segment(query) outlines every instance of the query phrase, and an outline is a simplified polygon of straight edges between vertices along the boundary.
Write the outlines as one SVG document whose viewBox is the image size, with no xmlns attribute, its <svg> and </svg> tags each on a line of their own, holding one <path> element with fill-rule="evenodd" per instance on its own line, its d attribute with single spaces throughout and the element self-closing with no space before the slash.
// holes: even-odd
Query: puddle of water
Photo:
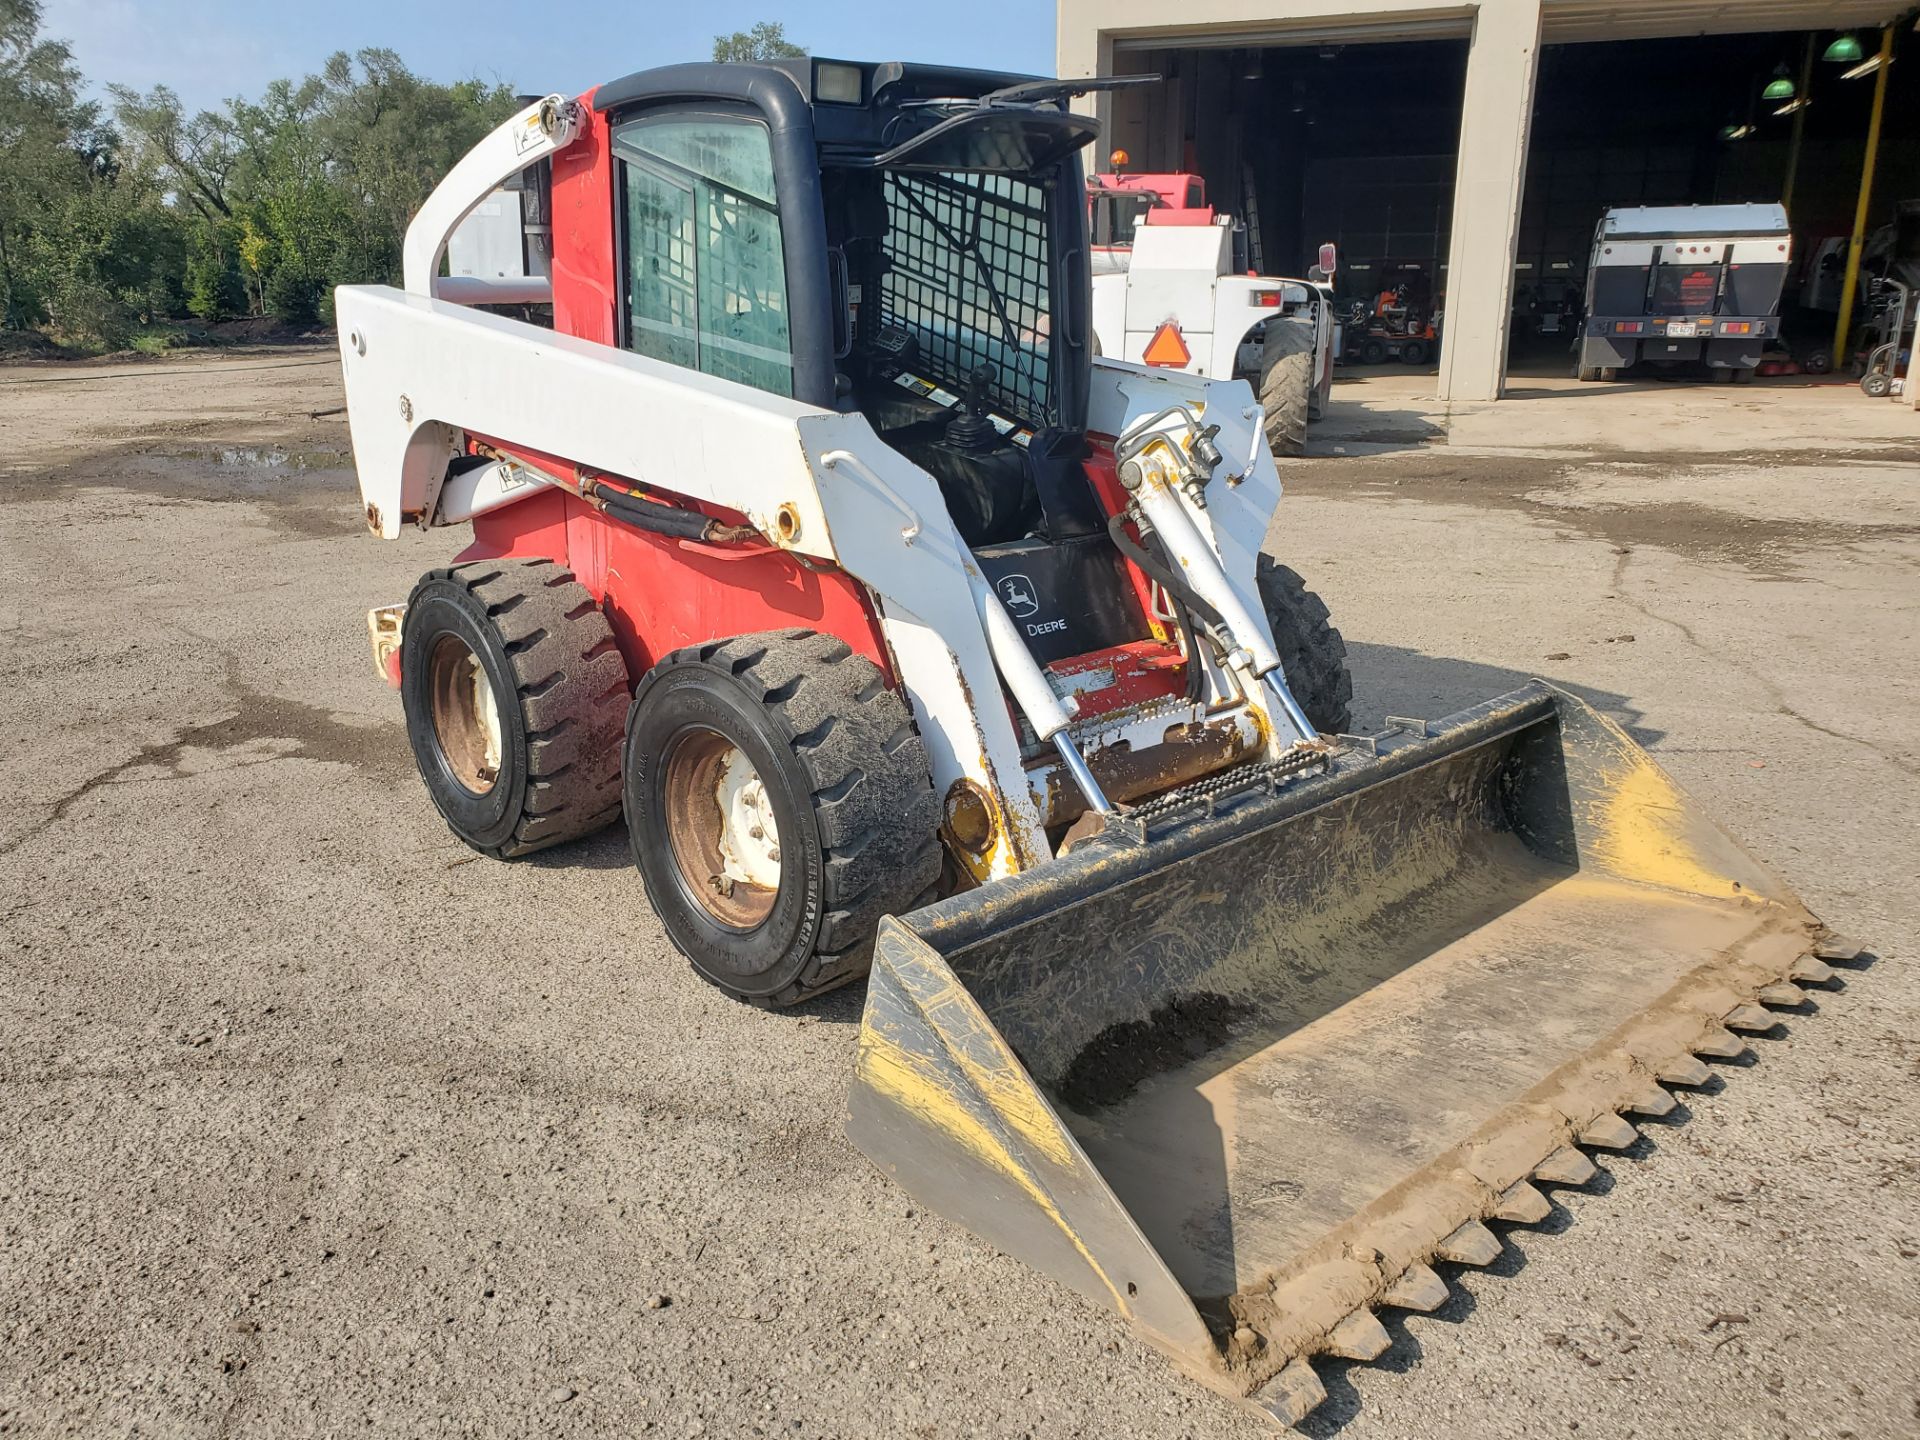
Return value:
<svg viewBox="0 0 1920 1440">
<path fill-rule="evenodd" d="M 205 458 L 214 459 L 224 468 L 252 471 L 298 472 L 349 468 L 353 462 L 349 452 L 334 450 L 290 450 L 279 447 L 241 446 L 226 446 L 215 451 L 205 452 Z M 180 458 L 201 458 L 189 452 Z"/>
</svg>

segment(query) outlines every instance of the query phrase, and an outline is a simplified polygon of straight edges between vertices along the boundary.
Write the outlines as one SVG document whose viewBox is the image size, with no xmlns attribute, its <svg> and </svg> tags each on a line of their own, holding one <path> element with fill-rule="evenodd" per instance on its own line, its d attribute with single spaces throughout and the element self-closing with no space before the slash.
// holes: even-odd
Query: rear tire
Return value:
<svg viewBox="0 0 1920 1440">
<path fill-rule="evenodd" d="M 1400 358 L 1405 364 L 1416 367 L 1426 365 L 1428 358 L 1428 347 L 1425 340 L 1408 340 L 1402 347 Z"/>
<path fill-rule="evenodd" d="M 744 636 L 675 652 L 660 662 L 639 685 L 628 717 L 624 795 L 632 852 L 651 902 L 669 935 L 700 975 L 730 995 L 768 1008 L 796 1004 L 866 974 L 880 917 L 912 909 L 940 874 L 939 809 L 925 748 L 901 696 L 887 687 L 880 669 L 832 636 L 797 629 Z"/>
<path fill-rule="evenodd" d="M 1303 454 L 1314 385 L 1313 363 L 1314 333 L 1311 327 L 1301 322 L 1276 318 L 1266 324 L 1259 389 L 1267 440 L 1274 455 L 1296 457 Z"/>
<path fill-rule="evenodd" d="M 1262 553 L 1257 563 L 1256 582 L 1281 660 L 1286 683 L 1309 720 L 1321 734 L 1346 733 L 1350 728 L 1353 687 L 1343 636 L 1331 625 L 1328 607 L 1305 583 L 1299 574 Z"/>
<path fill-rule="evenodd" d="M 1388 355 L 1388 347 L 1384 341 L 1376 337 L 1370 337 L 1362 342 L 1358 357 L 1363 364 L 1376 365 L 1384 362 Z"/>
<path fill-rule="evenodd" d="M 628 692 L 627 670 L 604 614 L 572 573 L 549 559 L 477 562 L 429 572 L 414 588 L 402 623 L 401 688 L 410 742 L 428 792 L 456 835 L 471 847 L 496 859 L 516 857 L 592 833 L 618 817 L 620 740 Z"/>
</svg>

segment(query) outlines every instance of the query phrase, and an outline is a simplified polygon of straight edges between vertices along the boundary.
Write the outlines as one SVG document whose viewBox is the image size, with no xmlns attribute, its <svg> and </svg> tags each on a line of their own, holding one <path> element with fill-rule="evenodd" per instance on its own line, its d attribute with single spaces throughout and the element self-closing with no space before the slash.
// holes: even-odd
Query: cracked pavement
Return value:
<svg viewBox="0 0 1920 1440">
<path fill-rule="evenodd" d="M 1262 1427 L 1170 1368 L 1115 1320 L 918 1208 L 853 1153 L 839 1126 L 860 1008 L 857 990 L 781 1016 L 732 1005 L 698 982 L 659 935 L 617 830 L 513 865 L 474 860 L 440 825 L 413 774 L 395 696 L 374 678 L 362 616 L 458 548 L 449 535 L 366 538 L 349 472 L 331 352 L 288 349 L 118 365 L 0 368 L 1 740 L 15 776 L 0 847 L 0 1433 L 949 1436 L 1254 1437 Z M 1446 1270 L 1454 1295 L 1436 1314 L 1386 1317 L 1393 1346 L 1376 1364 L 1330 1366 L 1315 1435 L 1879 1436 L 1920 1433 L 1920 989 L 1911 972 L 1920 892 L 1920 443 L 1909 412 L 1842 387 L 1523 386 L 1514 402 L 1442 415 L 1414 377 L 1375 371 L 1342 383 L 1268 539 L 1326 598 L 1352 649 L 1358 722 L 1453 711 L 1541 674 L 1627 724 L 1708 810 L 1874 956 L 1731 1065 L 1533 1227 L 1505 1227 L 1493 1267 Z"/>
</svg>

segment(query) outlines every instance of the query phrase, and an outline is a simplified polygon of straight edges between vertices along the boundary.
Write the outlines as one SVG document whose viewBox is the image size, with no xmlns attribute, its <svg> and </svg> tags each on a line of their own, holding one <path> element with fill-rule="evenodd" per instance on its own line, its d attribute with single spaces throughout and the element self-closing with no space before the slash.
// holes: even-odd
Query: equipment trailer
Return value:
<svg viewBox="0 0 1920 1440">
<path fill-rule="evenodd" d="M 371 531 L 472 526 L 468 546 L 370 621 L 430 796 L 465 843 L 503 860 L 583 835 L 625 812 L 635 863 L 665 930 L 706 980 L 757 1005 L 790 1005 L 870 972 L 848 1118 L 853 1141 L 923 1202 L 1118 1312 L 1210 1386 L 1289 1421 L 1322 1399 L 1314 1356 L 1377 1357 L 1388 1344 L 1374 1310 L 1442 1303 L 1434 1259 L 1485 1265 L 1500 1247 L 1483 1222 L 1542 1220 L 1540 1183 L 1580 1184 L 1594 1169 L 1579 1147 L 1629 1144 L 1629 1113 L 1662 1113 L 1725 1056 L 1846 949 L 1603 716 L 1541 682 L 1436 723 L 1396 719 L 1382 736 L 1350 738 L 1344 645 L 1300 577 L 1261 554 L 1281 489 L 1248 386 L 1093 357 L 1082 148 L 1096 127 L 1065 104 L 1090 86 L 932 67 L 805 60 L 660 68 L 527 108 L 454 167 L 407 233 L 404 288 L 344 287 L 336 297 L 352 439 Z M 552 240 L 541 275 L 439 275 L 449 235 L 513 175 L 534 186 Z M 551 329 L 474 307 L 552 305 Z"/>
</svg>

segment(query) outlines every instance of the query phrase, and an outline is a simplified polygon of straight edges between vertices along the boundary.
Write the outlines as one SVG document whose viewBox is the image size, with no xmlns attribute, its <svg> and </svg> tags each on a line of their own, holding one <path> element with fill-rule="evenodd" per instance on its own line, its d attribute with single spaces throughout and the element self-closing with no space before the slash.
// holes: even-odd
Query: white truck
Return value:
<svg viewBox="0 0 1920 1440">
<path fill-rule="evenodd" d="M 1329 395 L 1338 337 L 1329 287 L 1335 261 L 1332 245 L 1321 246 L 1318 276 L 1308 280 L 1252 275 L 1239 253 L 1241 232 L 1229 216 L 1218 214 L 1206 203 L 1204 181 L 1197 175 L 1107 172 L 1090 176 L 1088 187 L 1094 243 L 1094 331 L 1101 354 L 1214 379 L 1247 378 L 1261 402 L 1267 439 L 1277 455 L 1300 455 L 1308 420 L 1320 418 Z"/>
</svg>

